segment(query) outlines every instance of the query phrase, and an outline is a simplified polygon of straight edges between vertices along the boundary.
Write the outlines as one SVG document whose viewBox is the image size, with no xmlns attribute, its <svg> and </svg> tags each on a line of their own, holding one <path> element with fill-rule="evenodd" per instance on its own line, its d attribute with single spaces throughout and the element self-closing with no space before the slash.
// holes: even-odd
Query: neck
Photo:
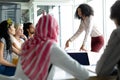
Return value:
<svg viewBox="0 0 120 80">
<path fill-rule="evenodd" d="M 33 34 L 29 34 L 30 39 L 32 36 L 33 38 Z"/>
<path fill-rule="evenodd" d="M 82 16 L 83 21 L 86 17 L 84 16 Z"/>
</svg>

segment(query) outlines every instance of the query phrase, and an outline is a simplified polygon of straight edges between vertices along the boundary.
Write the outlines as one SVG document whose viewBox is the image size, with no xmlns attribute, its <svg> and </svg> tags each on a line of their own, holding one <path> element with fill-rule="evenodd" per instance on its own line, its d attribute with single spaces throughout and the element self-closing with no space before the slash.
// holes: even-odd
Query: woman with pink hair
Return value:
<svg viewBox="0 0 120 80">
<path fill-rule="evenodd" d="M 66 52 L 57 45 L 58 29 L 58 24 L 54 17 L 48 14 L 49 15 L 43 15 L 39 20 L 36 26 L 35 33 L 34 37 L 29 39 L 23 44 L 21 56 L 19 61 L 21 62 L 17 65 L 20 67 L 19 72 L 17 69 L 16 76 L 17 77 L 23 78 L 25 80 L 54 80 L 49 78 L 48 77 L 50 73 L 52 69 L 53 71 L 52 67 L 50 70 L 51 63 L 53 68 L 55 66 L 56 66 L 60 68 L 74 76 L 76 78 L 80 80 L 86 80 L 89 76 L 88 71 L 75 60 L 69 56 Z M 24 78 L 23 77 L 24 75 Z"/>
</svg>

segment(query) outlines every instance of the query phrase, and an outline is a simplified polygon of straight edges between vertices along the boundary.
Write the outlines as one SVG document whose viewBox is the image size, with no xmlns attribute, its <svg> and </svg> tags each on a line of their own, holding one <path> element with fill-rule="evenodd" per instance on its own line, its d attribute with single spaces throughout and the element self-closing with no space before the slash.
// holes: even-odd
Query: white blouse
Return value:
<svg viewBox="0 0 120 80">
<path fill-rule="evenodd" d="M 70 39 L 72 41 L 78 37 L 83 31 L 85 31 L 85 35 L 83 43 L 85 45 L 89 36 L 93 37 L 97 37 L 102 35 L 97 28 L 97 27 L 94 23 L 94 21 L 93 16 L 89 16 L 91 17 L 87 17 L 83 20 L 81 20 L 81 23 L 78 30 L 76 32 Z"/>
<path fill-rule="evenodd" d="M 11 42 L 16 44 L 19 49 L 21 49 L 21 47 L 24 42 L 23 38 L 22 40 L 21 38 L 19 42 L 14 36 L 10 35 L 11 39 Z M 15 57 L 19 56 L 15 54 L 17 53 L 12 52 L 13 54 L 12 53 L 13 57 Z"/>
</svg>

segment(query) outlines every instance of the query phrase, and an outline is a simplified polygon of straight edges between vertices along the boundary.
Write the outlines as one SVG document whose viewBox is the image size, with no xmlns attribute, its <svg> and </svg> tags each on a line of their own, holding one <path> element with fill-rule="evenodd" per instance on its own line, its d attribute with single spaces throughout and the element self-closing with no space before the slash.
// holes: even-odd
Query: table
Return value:
<svg viewBox="0 0 120 80">
<path fill-rule="evenodd" d="M 116 80 L 116 76 L 114 76 L 102 77 L 92 76 L 94 77 L 90 77 L 89 79 L 86 80 Z M 74 78 L 70 78 L 72 79 L 55 79 L 58 80 L 78 80 Z"/>
<path fill-rule="evenodd" d="M 93 53 L 92 51 L 91 53 L 88 53 L 89 59 L 90 60 L 90 65 L 87 65 L 85 66 L 85 65 L 83 65 L 84 67 L 88 69 L 90 76 L 90 78 L 88 80 L 116 80 L 116 76 L 107 76 L 107 77 L 97 77 L 95 72 L 95 67 L 97 66 L 95 64 L 96 64 L 96 62 L 99 60 L 99 58 L 100 58 L 101 54 L 100 53 Z M 73 76 L 58 68 L 56 68 L 57 69 L 56 71 L 57 71 L 54 77 L 54 80 L 78 80 L 76 79 Z M 61 74 L 62 74 L 62 75 Z M 59 75 L 59 76 L 58 76 Z M 61 75 L 61 76 L 60 76 Z"/>
<path fill-rule="evenodd" d="M 87 80 L 116 80 L 116 76 L 112 76 L 102 77 L 92 76 L 94 77 L 91 77 Z"/>
</svg>

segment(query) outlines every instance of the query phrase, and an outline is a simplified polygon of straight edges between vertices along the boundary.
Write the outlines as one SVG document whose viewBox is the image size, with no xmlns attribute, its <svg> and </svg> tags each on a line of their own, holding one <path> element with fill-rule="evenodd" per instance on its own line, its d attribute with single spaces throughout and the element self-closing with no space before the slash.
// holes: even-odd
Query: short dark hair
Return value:
<svg viewBox="0 0 120 80">
<path fill-rule="evenodd" d="M 28 38 L 29 35 L 28 34 L 27 28 L 28 29 L 31 27 L 29 26 L 33 24 L 30 22 L 26 22 L 28 23 L 24 23 L 23 26 L 23 31 L 24 35 Z"/>
<path fill-rule="evenodd" d="M 120 25 L 120 1 L 118 0 L 111 6 L 111 11 L 110 18 L 112 19 L 116 19 L 117 20 L 117 24 Z"/>
<path fill-rule="evenodd" d="M 75 17 L 79 19 L 81 19 L 81 18 L 78 14 L 78 8 L 82 9 L 81 10 L 81 13 L 86 16 L 94 15 L 94 11 L 93 11 L 92 7 L 87 4 L 83 3 L 85 4 L 80 4 L 77 8 L 75 13 Z"/>
</svg>

